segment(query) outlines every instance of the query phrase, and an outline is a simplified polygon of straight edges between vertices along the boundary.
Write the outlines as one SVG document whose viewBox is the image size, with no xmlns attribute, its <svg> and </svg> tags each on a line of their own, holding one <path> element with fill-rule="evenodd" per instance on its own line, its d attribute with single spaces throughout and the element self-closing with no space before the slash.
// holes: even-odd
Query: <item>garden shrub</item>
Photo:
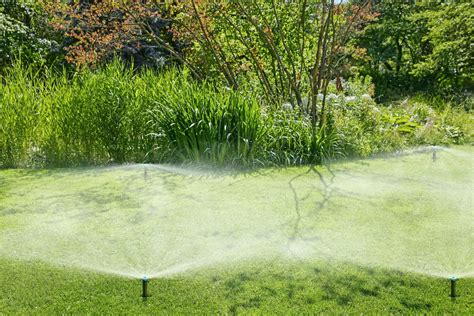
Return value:
<svg viewBox="0 0 474 316">
<path fill-rule="evenodd" d="M 386 106 L 377 105 L 371 96 L 371 84 L 369 79 L 357 79 L 344 83 L 345 90 L 339 93 L 332 83 L 328 90 L 326 120 L 314 125 L 307 112 L 286 103 L 280 106 L 263 103 L 260 97 L 250 94 L 246 95 L 206 81 L 196 82 L 186 71 L 171 69 L 159 73 L 149 70 L 135 73 L 118 61 L 94 71 L 84 70 L 73 76 L 53 70 L 39 72 L 19 64 L 9 69 L 1 79 L 3 83 L 0 87 L 0 167 L 43 166 L 67 166 L 111 163 L 142 162 L 199 163 L 242 166 L 317 164 L 343 157 L 364 157 L 420 145 L 457 144 L 472 141 L 472 122 L 470 113 L 461 108 L 447 105 L 433 107 L 423 99 L 407 100 Z"/>
</svg>

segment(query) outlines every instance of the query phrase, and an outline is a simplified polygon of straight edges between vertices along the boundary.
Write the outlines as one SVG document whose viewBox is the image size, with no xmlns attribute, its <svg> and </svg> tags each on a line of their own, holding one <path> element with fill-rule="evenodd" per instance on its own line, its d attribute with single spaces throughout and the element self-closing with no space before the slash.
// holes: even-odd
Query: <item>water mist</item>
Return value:
<svg viewBox="0 0 474 316">
<path fill-rule="evenodd" d="M 158 165 L 130 165 L 118 167 L 56 170 L 41 174 L 37 171 L 9 171 L 13 178 L 5 177 L 5 188 L 0 205 L 0 256 L 25 260 L 39 260 L 53 264 L 127 276 L 141 280 L 143 297 L 148 297 L 148 279 L 169 277 L 212 266 L 276 258 L 291 261 L 337 260 L 365 266 L 408 271 L 446 278 L 454 274 L 458 277 L 472 276 L 474 271 L 474 255 L 472 251 L 474 224 L 472 211 L 472 149 L 428 149 L 399 155 L 362 161 L 345 162 L 316 168 L 304 167 L 281 170 L 268 169 L 249 173 L 214 173 L 198 169 Z"/>
</svg>

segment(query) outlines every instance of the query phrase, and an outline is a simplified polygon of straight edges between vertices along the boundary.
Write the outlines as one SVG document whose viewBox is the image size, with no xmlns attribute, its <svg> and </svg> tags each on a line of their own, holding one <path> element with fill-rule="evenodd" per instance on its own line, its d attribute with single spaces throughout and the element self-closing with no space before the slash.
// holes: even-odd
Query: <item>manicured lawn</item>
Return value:
<svg viewBox="0 0 474 316">
<path fill-rule="evenodd" d="M 218 171 L 200 168 L 147 165 L 130 165 L 110 167 L 42 170 L 0 170 L 0 311 L 9 314 L 34 313 L 201 313 L 261 312 L 266 313 L 398 313 L 417 312 L 469 314 L 474 313 L 474 234 L 474 220 L 472 210 L 472 146 L 439 150 L 434 162 L 431 149 L 422 150 L 409 154 L 366 160 L 342 162 L 315 168 L 266 169 L 250 172 Z M 140 298 L 141 288 L 139 278 L 145 275 L 155 277 L 150 284 L 151 297 L 145 301 Z M 458 286 L 459 298 L 453 303 L 449 297 L 449 283 L 447 279 L 451 274 L 461 277 Z"/>
<path fill-rule="evenodd" d="M 167 279 L 152 280 L 149 286 L 150 297 L 145 301 L 141 299 L 141 283 L 137 280 L 85 272 L 64 267 L 55 267 L 35 262 L 21 262 L 2 259 L 0 274 L 0 310 L 6 314 L 61 314 L 65 313 L 82 314 L 86 313 L 103 314 L 154 314 L 158 313 L 185 314 L 196 313 L 200 314 L 219 313 L 227 314 L 242 313 L 291 314 L 314 313 L 364 313 L 423 313 L 468 315 L 474 313 L 474 278 L 459 280 L 458 291 L 460 295 L 454 303 L 449 297 L 449 282 L 444 279 L 388 270 L 363 268 L 348 264 L 330 264 L 322 262 L 305 263 L 271 262 L 248 263 L 239 266 L 214 269 Z"/>
</svg>

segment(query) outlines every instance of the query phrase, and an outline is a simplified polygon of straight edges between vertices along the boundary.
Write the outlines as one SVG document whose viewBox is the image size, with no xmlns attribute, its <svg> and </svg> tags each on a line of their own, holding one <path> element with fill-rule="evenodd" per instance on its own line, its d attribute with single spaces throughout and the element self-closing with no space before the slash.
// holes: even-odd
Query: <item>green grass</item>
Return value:
<svg viewBox="0 0 474 316">
<path fill-rule="evenodd" d="M 321 262 L 301 263 L 262 262 L 218 269 L 167 279 L 156 279 L 151 281 L 149 287 L 150 296 L 145 302 L 141 298 L 141 284 L 139 280 L 85 272 L 62 267 L 54 267 L 36 262 L 22 262 L 0 259 L 0 283 L 0 310 L 6 314 L 87 314 L 229 314 L 300 314 L 304 313 L 355 314 L 396 314 L 419 313 L 469 315 L 474 311 L 474 279 L 461 279 L 458 284 L 459 296 L 454 303 L 449 297 L 449 282 L 445 279 L 381 269 L 370 269 L 347 264 L 330 264 Z"/>
<path fill-rule="evenodd" d="M 1 78 L 4 84 L 0 85 L 0 168 L 19 167 L 71 166 L 131 162 L 210 162 L 218 165 L 229 164 L 247 165 L 253 163 L 256 145 L 260 140 L 263 122 L 260 115 L 260 108 L 255 99 L 245 97 L 241 94 L 203 82 L 197 83 L 183 71 L 172 69 L 158 73 L 147 71 L 137 74 L 116 61 L 95 72 L 85 70 L 71 77 L 64 73 L 49 71 L 39 74 L 21 65 L 11 69 Z"/>
<path fill-rule="evenodd" d="M 433 110 L 428 103 L 410 102 L 389 108 L 376 105 L 373 100 L 363 95 L 368 85 L 353 81 L 346 93 L 355 94 L 352 101 L 346 101 L 343 94 L 331 94 L 330 103 L 331 113 L 323 127 L 313 129 L 309 115 L 297 110 L 283 110 L 280 104 L 264 104 L 259 97 L 251 93 L 234 91 L 210 82 L 196 82 L 185 70 L 169 69 L 161 72 L 145 71 L 136 73 L 119 62 L 113 62 L 95 71 L 86 70 L 71 74 L 46 69 L 40 73 L 19 63 L 13 68 L 7 70 L 0 81 L 0 168 L 37 167 L 69 167 L 118 163 L 206 163 L 211 165 L 252 166 L 284 166 L 318 163 L 341 157 L 363 157 L 418 145 L 444 144 L 469 142 L 472 137 L 472 114 L 463 110 L 456 110 L 447 105 L 444 109 Z"/>
<path fill-rule="evenodd" d="M 472 146 L 440 150 L 434 163 L 431 150 L 367 160 L 348 161 L 317 168 L 262 169 L 247 173 L 176 166 L 130 165 L 101 168 L 83 168 L 36 170 L 3 170 L 0 174 L 0 311 L 10 314 L 35 313 L 140 313 L 279 313 L 284 314 L 319 313 L 395 313 L 472 314 L 474 307 L 472 196 Z M 140 277 L 146 274 L 159 276 L 150 283 L 152 296 L 144 303 L 140 298 Z M 453 274 L 460 276 L 457 302 L 450 301 L 448 277 Z"/>
</svg>

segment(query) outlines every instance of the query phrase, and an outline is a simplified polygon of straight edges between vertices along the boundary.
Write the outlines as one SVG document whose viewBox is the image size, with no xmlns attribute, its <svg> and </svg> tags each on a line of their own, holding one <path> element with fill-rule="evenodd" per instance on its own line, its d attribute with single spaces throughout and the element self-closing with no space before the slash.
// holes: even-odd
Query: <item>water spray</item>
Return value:
<svg viewBox="0 0 474 316">
<path fill-rule="evenodd" d="M 149 280 L 147 276 L 145 276 L 141 279 L 142 281 L 142 297 L 145 298 L 149 297 L 148 292 L 148 284 Z"/>
<path fill-rule="evenodd" d="M 451 298 L 455 298 L 457 297 L 456 290 L 456 283 L 459 279 L 457 277 L 453 276 L 449 278 L 451 286 L 451 291 L 450 296 Z"/>
</svg>

